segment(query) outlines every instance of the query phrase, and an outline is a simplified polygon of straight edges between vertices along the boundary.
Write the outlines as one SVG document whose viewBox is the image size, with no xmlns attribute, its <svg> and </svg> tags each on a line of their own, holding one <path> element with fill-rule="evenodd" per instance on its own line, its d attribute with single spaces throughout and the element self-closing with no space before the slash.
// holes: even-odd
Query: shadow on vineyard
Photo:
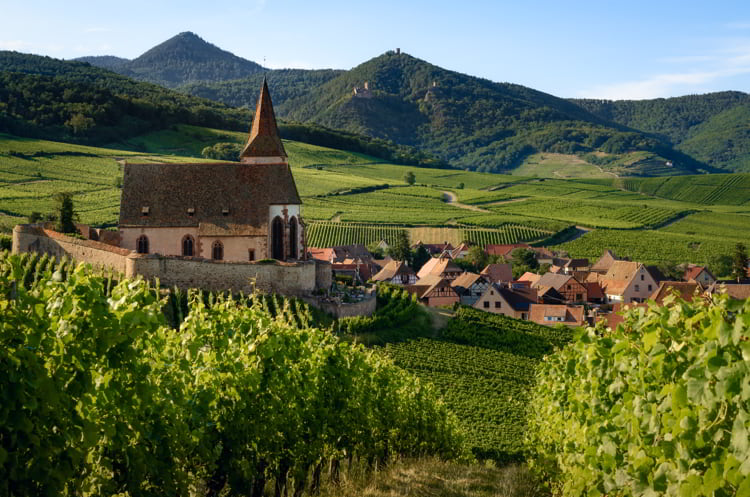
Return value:
<svg viewBox="0 0 750 497">
<path fill-rule="evenodd" d="M 572 331 L 564 327 L 552 328 L 476 310 L 462 305 L 437 338 L 424 338 L 388 345 L 382 350 L 401 367 L 436 386 L 466 433 L 468 446 L 477 459 L 489 459 L 501 464 L 523 461 L 525 449 L 523 443 L 526 426 L 527 405 L 535 383 L 536 371 L 542 357 L 572 340 Z"/>
</svg>

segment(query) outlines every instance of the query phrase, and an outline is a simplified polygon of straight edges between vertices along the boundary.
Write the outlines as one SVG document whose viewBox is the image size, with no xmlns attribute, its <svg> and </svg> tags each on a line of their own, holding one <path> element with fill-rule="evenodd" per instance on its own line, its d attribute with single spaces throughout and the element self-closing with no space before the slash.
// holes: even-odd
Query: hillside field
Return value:
<svg viewBox="0 0 750 497">
<path fill-rule="evenodd" d="M 596 258 L 607 248 L 622 256 L 650 263 L 710 263 L 721 255 L 729 253 L 736 242 L 746 242 L 750 219 L 750 174 L 731 174 L 645 178 L 591 177 L 568 179 L 482 173 L 450 169 L 431 169 L 382 163 L 374 157 L 287 140 L 284 142 L 301 197 L 311 246 L 388 241 L 402 229 L 408 230 L 411 239 L 430 243 L 470 241 L 481 244 L 527 242 L 540 243 L 571 226 L 582 226 L 592 231 L 573 241 L 556 245 L 574 256 Z M 180 162 L 206 161 L 200 157 L 201 148 L 223 141 L 241 143 L 246 134 L 179 124 L 170 128 L 99 148 L 0 135 L 0 230 L 8 232 L 33 212 L 48 213 L 55 207 L 54 194 L 72 191 L 81 223 L 116 227 L 119 210 L 119 180 L 122 161 L 141 162 L 165 161 Z M 546 155 L 544 161 L 556 160 L 559 168 L 568 159 Z M 415 174 L 415 184 L 410 186 L 404 181 L 407 171 Z M 452 193 L 457 202 L 447 202 L 447 192 Z"/>
</svg>

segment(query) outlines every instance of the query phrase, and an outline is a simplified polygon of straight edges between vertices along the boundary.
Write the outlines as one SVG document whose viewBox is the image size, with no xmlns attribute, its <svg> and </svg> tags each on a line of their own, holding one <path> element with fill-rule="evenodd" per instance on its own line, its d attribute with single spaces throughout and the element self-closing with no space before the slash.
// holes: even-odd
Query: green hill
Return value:
<svg viewBox="0 0 750 497">
<path fill-rule="evenodd" d="M 446 70 L 406 54 L 389 52 L 339 75 L 302 96 L 287 100 L 278 106 L 279 116 L 298 121 L 311 121 L 335 128 L 373 136 L 422 148 L 457 166 L 482 171 L 504 172 L 517 166 L 528 156 L 536 152 L 572 153 L 581 155 L 597 151 L 613 154 L 622 154 L 634 151 L 648 151 L 656 154 L 665 162 L 670 159 L 677 166 L 672 175 L 698 170 L 703 166 L 689 157 L 674 151 L 663 141 L 609 122 L 566 100 L 518 85 L 494 82 Z M 353 88 L 362 86 L 368 81 L 370 91 L 361 96 L 353 95 Z"/>
<path fill-rule="evenodd" d="M 210 44 L 191 32 L 183 32 L 152 48 L 134 60 L 112 58 L 111 56 L 99 57 L 86 57 L 79 59 L 101 67 L 114 70 L 124 75 L 169 87 L 175 87 L 181 84 L 202 81 L 221 81 L 241 78 L 254 74 L 263 72 L 264 68 L 257 63 L 244 59 Z"/>
<path fill-rule="evenodd" d="M 633 101 L 616 101 L 583 99 L 571 101 L 601 118 L 652 134 L 671 144 L 681 151 L 716 168 L 732 171 L 750 171 L 750 95 L 746 93 L 726 91 L 701 95 L 691 95 L 673 98 Z"/>
<path fill-rule="evenodd" d="M 247 110 L 231 108 L 223 104 L 183 94 L 149 83 L 138 82 L 116 73 L 79 62 L 63 61 L 51 58 L 5 51 L 0 52 L 0 131 L 19 135 L 73 142 L 102 144 L 180 123 L 227 129 L 245 130 L 250 120 L 250 114 Z"/>
</svg>

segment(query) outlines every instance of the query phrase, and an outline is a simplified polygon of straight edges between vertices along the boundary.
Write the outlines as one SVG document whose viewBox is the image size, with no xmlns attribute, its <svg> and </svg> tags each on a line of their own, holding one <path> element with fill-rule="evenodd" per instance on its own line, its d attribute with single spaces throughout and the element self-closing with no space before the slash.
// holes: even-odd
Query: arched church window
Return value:
<svg viewBox="0 0 750 497">
<path fill-rule="evenodd" d="M 212 258 L 215 260 L 223 260 L 223 244 L 219 241 L 218 240 L 213 243 L 212 248 Z"/>
<path fill-rule="evenodd" d="M 274 219 L 272 223 L 272 259 L 284 260 L 284 224 L 281 218 L 277 216 Z"/>
<path fill-rule="evenodd" d="M 136 245 L 136 249 L 137 253 L 144 254 L 149 254 L 149 243 L 148 239 L 146 235 L 142 235 L 137 238 Z"/>
<path fill-rule="evenodd" d="M 297 236 L 298 226 L 297 221 L 295 216 L 290 219 L 290 240 L 289 244 L 290 248 L 289 253 L 289 257 L 293 259 L 297 259 L 297 251 L 298 247 Z"/>
<path fill-rule="evenodd" d="M 183 238 L 182 245 L 182 256 L 194 256 L 194 247 L 195 243 L 193 238 L 191 235 L 187 235 Z"/>
</svg>

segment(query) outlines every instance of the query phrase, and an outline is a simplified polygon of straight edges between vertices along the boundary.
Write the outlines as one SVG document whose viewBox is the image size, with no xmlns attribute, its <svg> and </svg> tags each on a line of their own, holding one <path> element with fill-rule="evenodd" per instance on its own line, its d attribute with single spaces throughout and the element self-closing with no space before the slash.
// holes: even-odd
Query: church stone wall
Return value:
<svg viewBox="0 0 750 497">
<path fill-rule="evenodd" d="M 314 261 L 294 263 L 260 264 L 255 263 L 199 260 L 153 255 L 134 254 L 130 257 L 132 264 L 132 273 L 141 275 L 145 278 L 158 278 L 161 284 L 167 286 L 177 286 L 181 288 L 199 288 L 216 291 L 230 289 L 237 292 L 241 291 L 247 293 L 257 290 L 269 293 L 274 292 L 286 295 L 302 295 L 316 290 L 316 265 Z"/>
<path fill-rule="evenodd" d="M 52 255 L 58 258 L 67 256 L 95 267 L 110 268 L 132 278 L 140 275 L 147 279 L 159 278 L 161 285 L 185 288 L 199 288 L 218 291 L 230 289 L 248 293 L 254 290 L 299 296 L 321 288 L 329 288 L 332 280 L 331 265 L 314 260 L 289 263 L 262 264 L 246 262 L 212 261 L 203 259 L 149 254 L 137 254 L 129 250 L 90 240 L 83 240 L 71 237 L 33 225 L 17 225 L 13 232 L 13 253 L 33 251 Z"/>
<path fill-rule="evenodd" d="M 127 275 L 129 250 L 109 245 L 104 243 L 91 240 L 83 240 L 71 237 L 33 225 L 17 225 L 13 231 L 12 249 L 13 253 L 33 252 L 45 253 L 60 259 L 65 256 L 72 258 L 77 261 L 90 264 L 95 267 L 110 268 L 116 271 Z"/>
</svg>

